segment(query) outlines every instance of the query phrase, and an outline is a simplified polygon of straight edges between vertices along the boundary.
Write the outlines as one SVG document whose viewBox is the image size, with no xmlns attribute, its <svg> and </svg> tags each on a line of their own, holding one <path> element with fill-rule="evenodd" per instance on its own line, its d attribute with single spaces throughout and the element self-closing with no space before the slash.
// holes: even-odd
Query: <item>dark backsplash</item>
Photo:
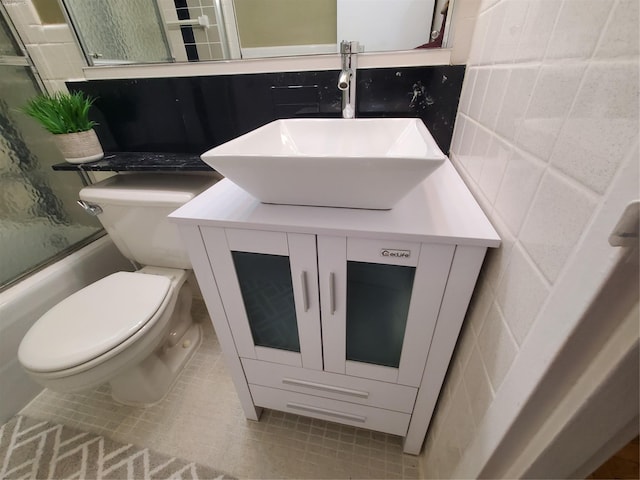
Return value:
<svg viewBox="0 0 640 480">
<path fill-rule="evenodd" d="M 106 151 L 200 153 L 276 119 L 303 117 L 341 117 L 341 93 L 337 88 L 338 71 L 311 72 L 272 73 L 120 80 L 97 80 L 67 83 L 70 90 L 80 90 L 97 98 L 92 113 L 93 119 L 99 123 L 96 130 Z M 421 117 L 443 151 L 448 154 L 464 73 L 464 66 L 430 66 L 375 69 L 358 69 L 357 74 L 357 117 Z"/>
</svg>

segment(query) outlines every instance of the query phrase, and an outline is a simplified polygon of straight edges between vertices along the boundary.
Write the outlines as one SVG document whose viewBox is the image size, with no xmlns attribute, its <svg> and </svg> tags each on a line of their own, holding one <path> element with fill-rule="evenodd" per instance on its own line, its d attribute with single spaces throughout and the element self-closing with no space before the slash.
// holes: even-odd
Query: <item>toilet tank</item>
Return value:
<svg viewBox="0 0 640 480">
<path fill-rule="evenodd" d="M 191 265 L 176 226 L 168 222 L 167 216 L 175 210 L 215 183 L 221 177 L 208 175 L 131 173 L 118 175 L 84 188 L 80 192 L 80 199 L 88 203 L 100 206 L 102 212 L 98 214 L 98 218 L 117 247 L 124 256 L 142 265 L 191 269 Z"/>
</svg>

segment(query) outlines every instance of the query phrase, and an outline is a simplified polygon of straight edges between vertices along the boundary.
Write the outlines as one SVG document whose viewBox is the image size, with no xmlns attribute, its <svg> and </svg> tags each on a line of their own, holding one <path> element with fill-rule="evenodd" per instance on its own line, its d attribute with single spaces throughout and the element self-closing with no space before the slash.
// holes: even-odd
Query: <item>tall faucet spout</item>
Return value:
<svg viewBox="0 0 640 480">
<path fill-rule="evenodd" d="M 358 52 L 359 46 L 358 42 L 352 41 L 342 41 L 340 44 L 340 51 L 342 58 L 342 68 L 338 80 L 338 89 L 342 91 L 342 112 L 343 118 L 355 118 L 356 86 L 356 75 L 357 65 L 356 56 Z"/>
</svg>

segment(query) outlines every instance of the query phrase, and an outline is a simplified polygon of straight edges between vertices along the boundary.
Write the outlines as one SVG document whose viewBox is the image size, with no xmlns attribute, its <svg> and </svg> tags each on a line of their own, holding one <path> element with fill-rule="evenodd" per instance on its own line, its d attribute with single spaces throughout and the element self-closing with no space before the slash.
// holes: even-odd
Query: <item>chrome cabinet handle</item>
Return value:
<svg viewBox="0 0 640 480">
<path fill-rule="evenodd" d="M 286 405 L 288 408 L 312 412 L 334 417 L 341 418 L 363 423 L 366 422 L 366 417 L 322 408 L 291 402 L 288 402 Z"/>
<path fill-rule="evenodd" d="M 302 271 L 300 275 L 301 288 L 302 292 L 302 296 L 303 306 L 304 312 L 307 312 L 309 309 L 309 302 L 308 295 L 307 282 L 306 271 Z"/>
<path fill-rule="evenodd" d="M 348 395 L 358 397 L 365 398 L 369 398 L 369 392 L 356 390 L 340 387 L 318 383 L 301 380 L 286 377 L 282 379 L 282 383 L 290 385 L 316 389 L 336 393 Z"/>
<path fill-rule="evenodd" d="M 336 310 L 335 293 L 335 274 L 332 272 L 330 272 L 329 277 L 329 284 L 330 306 L 330 312 L 333 316 Z"/>
</svg>

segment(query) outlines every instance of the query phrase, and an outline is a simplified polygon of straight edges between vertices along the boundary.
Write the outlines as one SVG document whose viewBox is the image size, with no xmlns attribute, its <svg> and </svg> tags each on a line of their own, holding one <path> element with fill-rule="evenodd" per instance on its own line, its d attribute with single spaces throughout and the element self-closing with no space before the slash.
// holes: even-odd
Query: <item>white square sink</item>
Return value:
<svg viewBox="0 0 640 480">
<path fill-rule="evenodd" d="M 446 158 L 421 120 L 413 118 L 375 118 L 371 119 L 288 119 L 274 121 L 206 152 L 201 156 L 202 160 L 262 202 L 266 203 L 373 209 L 390 209 L 405 195 L 444 162 Z"/>
</svg>

